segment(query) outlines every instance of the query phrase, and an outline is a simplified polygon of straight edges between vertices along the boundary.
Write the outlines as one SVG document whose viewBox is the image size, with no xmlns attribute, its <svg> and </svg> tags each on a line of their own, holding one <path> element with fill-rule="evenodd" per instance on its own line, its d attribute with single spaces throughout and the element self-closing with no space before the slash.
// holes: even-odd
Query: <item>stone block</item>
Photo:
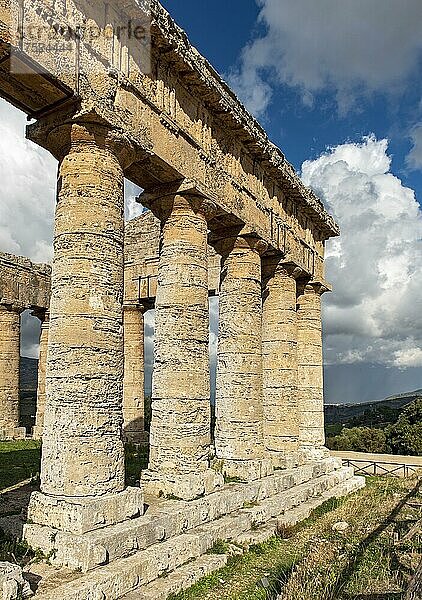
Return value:
<svg viewBox="0 0 422 600">
<path fill-rule="evenodd" d="M 273 465 L 271 459 L 262 458 L 264 459 L 238 460 L 224 460 L 222 469 L 225 476 L 228 477 L 237 478 L 243 481 L 248 482 L 264 478 L 272 474 L 273 472 Z"/>
<path fill-rule="evenodd" d="M 122 492 L 108 496 L 85 498 L 75 498 L 47 496 L 39 492 L 34 492 L 31 496 L 28 512 L 28 522 L 47 526 L 61 531 L 80 535 L 90 531 L 118 523 L 142 515 L 144 508 L 143 491 L 138 488 L 128 488 Z"/>
<path fill-rule="evenodd" d="M 145 493 L 158 497 L 170 498 L 174 497 L 184 500 L 193 500 L 215 491 L 223 487 L 224 483 L 223 475 L 211 469 L 206 469 L 205 471 L 197 473 L 173 474 L 148 470 L 142 471 L 141 480 L 142 487 Z"/>
</svg>

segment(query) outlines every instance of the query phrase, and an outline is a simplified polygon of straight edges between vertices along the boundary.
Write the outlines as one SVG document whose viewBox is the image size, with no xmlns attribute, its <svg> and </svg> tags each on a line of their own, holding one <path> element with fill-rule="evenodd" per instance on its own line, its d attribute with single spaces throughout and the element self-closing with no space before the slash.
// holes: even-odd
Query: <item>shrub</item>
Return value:
<svg viewBox="0 0 422 600">
<path fill-rule="evenodd" d="M 375 453 L 382 453 L 388 451 L 386 435 L 384 430 L 365 427 L 356 427 L 348 429 L 344 428 L 339 435 L 327 439 L 327 445 L 331 450 L 346 451 L 366 452 Z"/>
</svg>

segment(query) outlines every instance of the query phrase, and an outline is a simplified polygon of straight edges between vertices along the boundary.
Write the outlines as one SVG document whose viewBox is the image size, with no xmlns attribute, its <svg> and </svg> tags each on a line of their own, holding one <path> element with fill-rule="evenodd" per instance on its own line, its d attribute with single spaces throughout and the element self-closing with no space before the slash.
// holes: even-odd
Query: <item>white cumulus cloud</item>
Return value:
<svg viewBox="0 0 422 600">
<path fill-rule="evenodd" d="M 0 179 L 1 183 L 0 200 L 0 251 L 27 256 L 37 262 L 51 262 L 52 254 L 53 220 L 55 201 L 57 162 L 48 152 L 25 139 L 25 116 L 2 100 L 0 104 Z"/>
<path fill-rule="evenodd" d="M 239 69 L 231 74 L 231 81 L 250 109 L 257 114 L 264 112 L 271 100 L 272 88 L 268 83 L 268 70 L 272 80 L 295 87 L 302 91 L 302 99 L 307 106 L 312 102 L 312 94 L 326 88 L 336 91 L 339 107 L 345 111 L 359 94 L 379 90 L 384 91 L 397 89 L 403 81 L 417 66 L 422 52 L 422 38 L 420 34 L 420 24 L 422 20 L 422 3 L 418 0 L 295 0 L 256 0 L 260 8 L 259 22 L 265 31 L 244 48 Z"/>
<path fill-rule="evenodd" d="M 303 178 L 323 199 L 341 226 L 342 237 L 327 243 L 326 277 L 334 286 L 334 294 L 327 296 L 325 302 L 327 343 L 326 348 L 327 360 L 330 364 L 365 362 L 401 367 L 422 366 L 422 224 L 422 213 L 413 191 L 405 187 L 399 179 L 391 173 L 387 140 L 378 140 L 371 136 L 358 143 L 347 143 L 333 148 L 314 161 L 306 161 L 302 167 Z"/>
</svg>

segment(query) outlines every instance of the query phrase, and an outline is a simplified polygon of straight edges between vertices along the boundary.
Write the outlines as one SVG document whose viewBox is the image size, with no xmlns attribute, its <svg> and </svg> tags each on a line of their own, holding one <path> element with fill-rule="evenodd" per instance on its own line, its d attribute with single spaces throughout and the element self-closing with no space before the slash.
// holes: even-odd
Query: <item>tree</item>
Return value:
<svg viewBox="0 0 422 600">
<path fill-rule="evenodd" d="M 384 430 L 365 427 L 355 427 L 350 429 L 344 428 L 338 436 L 328 438 L 327 445 L 331 450 L 379 453 L 386 452 L 387 448 L 386 441 L 386 435 Z"/>
<path fill-rule="evenodd" d="M 407 406 L 403 411 L 395 424 L 391 425 L 385 430 L 387 438 L 387 442 L 394 454 L 422 456 L 422 398 L 419 398 Z"/>
</svg>

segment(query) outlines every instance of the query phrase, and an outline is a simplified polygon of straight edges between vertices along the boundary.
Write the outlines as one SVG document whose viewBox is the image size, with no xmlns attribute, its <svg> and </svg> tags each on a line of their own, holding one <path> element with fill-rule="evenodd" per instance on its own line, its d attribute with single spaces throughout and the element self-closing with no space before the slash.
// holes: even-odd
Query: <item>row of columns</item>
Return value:
<svg viewBox="0 0 422 600">
<path fill-rule="evenodd" d="M 311 458 L 320 458 L 326 454 L 324 433 L 322 372 L 321 295 L 327 288 L 321 283 L 311 282 L 301 269 L 285 261 L 283 256 L 266 256 L 267 246 L 261 239 L 229 230 L 211 234 L 210 241 L 222 258 L 219 304 L 219 332 L 216 381 L 215 474 L 210 477 L 210 417 L 209 394 L 208 331 L 209 326 L 207 266 L 208 218 L 214 214 L 207 201 L 189 191 L 171 194 L 167 198 L 147 196 L 149 203 L 161 223 L 159 274 L 156 309 L 155 354 L 149 469 L 142 474 L 142 485 L 149 493 L 178 496 L 189 499 L 221 486 L 223 476 L 248 481 L 267 476 L 275 468 L 291 467 Z"/>
<path fill-rule="evenodd" d="M 0 439 L 23 439 L 26 435 L 26 429 L 19 426 L 20 370 L 20 334 L 21 330 L 20 321 L 24 308 L 18 305 L 11 305 L 1 304 L 0 309 L 0 402 L 1 406 L 0 419 Z M 45 374 L 48 332 L 48 310 L 36 310 L 33 314 L 39 318 L 41 322 L 39 370 L 38 374 L 37 409 L 36 423 L 33 434 L 36 439 L 41 438 L 45 400 Z"/>
<path fill-rule="evenodd" d="M 267 257 L 263 262 L 262 357 L 252 332 L 258 329 L 247 321 L 261 316 L 259 293 L 254 294 L 256 306 L 248 306 L 246 299 L 239 293 L 240 285 L 227 277 L 225 270 L 230 261 L 225 261 L 223 271 L 219 353 L 219 382 L 217 401 L 217 441 L 224 437 L 222 430 L 228 426 L 226 441 L 231 437 L 239 447 L 243 437 L 238 418 L 239 413 L 245 418 L 244 428 L 258 430 L 262 422 L 266 448 L 277 468 L 292 466 L 297 458 L 297 442 L 299 438 L 303 448 L 318 448 L 324 445 L 324 425 L 321 404 L 323 385 L 320 366 L 322 361 L 321 330 L 321 285 L 297 283 L 296 279 L 300 274 L 300 269 L 275 257 Z M 123 388 L 124 438 L 135 443 L 144 443 L 149 440 L 144 425 L 144 315 L 147 307 L 140 305 L 124 305 L 123 319 L 125 362 Z M 23 437 L 24 431 L 19 426 L 19 370 L 20 308 L 2 305 L 0 309 L 0 321 L 1 367 L 0 390 L 3 406 L 1 421 L 2 438 Z M 41 439 L 45 406 L 45 378 L 49 322 L 49 311 L 37 310 L 33 314 L 41 320 L 36 421 L 33 431 L 33 439 Z M 246 391 L 226 390 L 224 369 L 240 374 L 240 384 L 247 387 Z M 261 404 L 261 388 L 258 376 L 254 394 L 247 381 L 252 375 L 251 364 L 259 365 L 262 359 L 262 414 L 258 411 Z M 237 331 L 237 345 L 232 349 L 236 306 L 244 313 L 239 322 L 249 336 L 249 341 Z M 236 406 L 227 399 L 244 397 L 244 406 Z M 250 458 L 251 448 L 248 444 L 243 457 Z M 259 291 L 260 279 L 255 277 L 256 292 Z M 234 358 L 236 365 L 229 361 L 230 353 Z M 230 456 L 230 444 L 225 454 Z M 219 456 L 225 453 L 221 446 Z M 249 279 L 249 286 L 253 284 L 254 279 Z M 238 344 L 243 346 L 240 354 Z"/>
<path fill-rule="evenodd" d="M 161 193 L 150 204 L 161 221 L 160 259 L 156 303 L 155 357 L 149 468 L 141 474 L 141 488 L 156 495 L 175 496 L 189 500 L 216 489 L 224 483 L 223 475 L 249 480 L 264 476 L 307 442 L 315 444 L 313 413 L 322 413 L 322 365 L 317 286 L 305 285 L 295 311 L 297 288 L 295 277 L 279 261 L 274 272 L 266 270 L 264 302 L 262 288 L 265 243 L 255 237 L 226 232 L 213 240 L 222 257 L 222 276 L 220 296 L 220 329 L 217 370 L 215 460 L 211 453 L 210 412 L 208 277 L 207 260 L 208 227 L 217 209 L 193 190 L 178 191 Z M 142 513 L 142 491 L 124 487 L 123 418 L 123 321 L 126 329 L 126 407 L 132 401 L 134 421 L 142 403 L 142 312 L 128 308 L 123 312 L 123 241 L 124 219 L 123 172 L 137 158 L 127 138 L 88 115 L 85 119 L 51 128 L 46 144 L 60 160 L 46 377 L 46 390 L 41 473 L 41 494 L 33 494 L 28 513 L 33 522 L 83 534 L 93 517 L 83 522 L 73 519 L 95 500 L 95 516 L 101 515 L 101 526 Z M 311 339 L 306 332 L 309 326 L 313 328 Z M 324 443 L 320 429 L 318 443 Z"/>
</svg>

